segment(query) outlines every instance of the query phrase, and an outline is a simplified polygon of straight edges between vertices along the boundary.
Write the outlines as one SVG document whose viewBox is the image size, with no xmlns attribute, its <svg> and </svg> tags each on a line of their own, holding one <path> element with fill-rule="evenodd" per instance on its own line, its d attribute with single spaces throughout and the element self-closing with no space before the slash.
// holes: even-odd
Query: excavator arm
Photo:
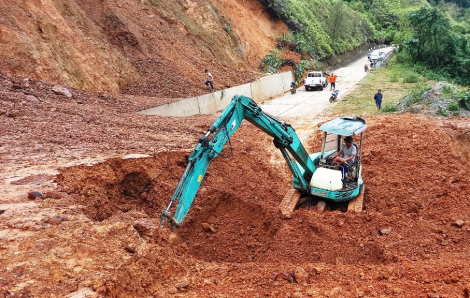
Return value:
<svg viewBox="0 0 470 298">
<path fill-rule="evenodd" d="M 234 96 L 231 102 L 217 119 L 204 136 L 200 138 L 194 150 L 188 158 L 188 164 L 167 208 L 162 212 L 161 221 L 162 227 L 167 219 L 175 226 L 181 225 L 191 206 L 212 159 L 219 156 L 227 158 L 233 154 L 230 138 L 245 119 L 272 137 L 274 144 L 281 152 L 294 176 L 298 179 L 302 192 L 308 192 L 308 182 L 311 178 L 315 167 L 307 152 L 296 135 L 295 131 L 290 125 L 278 120 L 262 111 L 260 107 L 250 98 L 243 96 Z M 229 142 L 230 148 L 230 154 L 227 156 L 220 154 L 227 142 Z M 175 202 L 179 202 L 173 217 L 171 216 L 170 209 Z M 290 153 L 294 159 L 288 154 Z M 299 167 L 303 168 L 303 172 Z M 208 138 L 212 135 L 211 139 Z"/>
</svg>

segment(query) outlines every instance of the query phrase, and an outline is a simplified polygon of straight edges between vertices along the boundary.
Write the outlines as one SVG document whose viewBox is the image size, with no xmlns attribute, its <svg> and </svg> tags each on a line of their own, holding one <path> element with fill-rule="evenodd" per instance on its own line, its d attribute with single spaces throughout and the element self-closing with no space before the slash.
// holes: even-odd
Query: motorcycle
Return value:
<svg viewBox="0 0 470 298">
<path fill-rule="evenodd" d="M 333 91 L 330 97 L 329 102 L 331 103 L 337 100 L 338 95 L 339 91 L 340 90 L 337 89 L 333 90 Z"/>
<path fill-rule="evenodd" d="M 290 87 L 291 94 L 295 94 L 296 92 L 296 83 L 297 82 L 293 81 L 291 83 L 291 89 Z"/>
</svg>

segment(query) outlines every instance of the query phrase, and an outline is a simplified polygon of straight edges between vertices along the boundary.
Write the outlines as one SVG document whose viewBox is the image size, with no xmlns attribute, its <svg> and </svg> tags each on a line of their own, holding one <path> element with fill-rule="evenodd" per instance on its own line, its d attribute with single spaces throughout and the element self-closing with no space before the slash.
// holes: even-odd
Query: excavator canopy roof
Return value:
<svg viewBox="0 0 470 298">
<path fill-rule="evenodd" d="M 323 124 L 319 127 L 319 129 L 326 132 L 335 134 L 343 136 L 358 135 L 362 133 L 362 132 L 366 130 L 367 126 L 364 119 L 357 117 L 342 117 L 330 121 Z"/>
</svg>

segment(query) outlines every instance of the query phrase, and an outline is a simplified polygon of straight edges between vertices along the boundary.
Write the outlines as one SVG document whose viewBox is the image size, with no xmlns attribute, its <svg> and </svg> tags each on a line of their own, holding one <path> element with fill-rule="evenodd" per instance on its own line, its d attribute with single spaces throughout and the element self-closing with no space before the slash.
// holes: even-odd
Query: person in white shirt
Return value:
<svg viewBox="0 0 470 298">
<path fill-rule="evenodd" d="M 348 165 L 352 164 L 355 160 L 357 153 L 357 151 L 356 146 L 353 145 L 353 141 L 354 141 L 352 136 L 346 136 L 344 140 L 345 144 L 343 144 L 341 150 L 334 155 L 333 155 L 328 158 L 333 159 L 333 164 L 341 164 Z"/>
<path fill-rule="evenodd" d="M 214 88 L 213 81 L 214 83 L 213 76 L 206 68 L 205 70 L 206 78 L 205 85 L 211 88 L 211 92 L 214 92 Z"/>
</svg>

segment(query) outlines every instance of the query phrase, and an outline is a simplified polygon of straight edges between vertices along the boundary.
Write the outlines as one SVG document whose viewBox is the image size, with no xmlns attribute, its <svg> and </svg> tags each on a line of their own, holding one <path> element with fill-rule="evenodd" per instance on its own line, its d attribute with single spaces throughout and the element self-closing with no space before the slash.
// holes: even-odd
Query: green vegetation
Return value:
<svg viewBox="0 0 470 298">
<path fill-rule="evenodd" d="M 459 111 L 459 107 L 457 103 L 453 102 L 451 103 L 450 103 L 448 108 L 449 110 L 454 112 Z"/>
<path fill-rule="evenodd" d="M 423 93 L 431 89 L 431 88 L 428 84 L 420 83 L 422 84 L 417 84 L 410 92 L 405 101 L 405 105 L 409 107 L 422 101 L 422 97 Z"/>
<path fill-rule="evenodd" d="M 388 103 L 386 104 L 381 108 L 381 112 L 384 113 L 390 113 L 397 112 L 398 110 L 397 104 L 392 103 Z"/>
<path fill-rule="evenodd" d="M 414 73 L 412 73 L 408 74 L 405 78 L 404 76 L 403 81 L 405 83 L 417 83 L 419 78 L 418 74 Z"/>
<path fill-rule="evenodd" d="M 445 117 L 449 116 L 448 112 L 444 109 L 440 108 L 438 111 L 438 114 L 444 117 Z"/>
<path fill-rule="evenodd" d="M 279 56 L 279 51 L 277 50 L 271 50 L 262 61 L 260 65 L 264 68 L 263 70 L 264 72 L 277 73 L 277 71 L 282 65 L 282 60 Z"/>
<path fill-rule="evenodd" d="M 453 92 L 452 88 L 448 85 L 444 85 L 442 88 L 441 92 L 443 97 L 448 98 L 452 98 L 453 96 Z"/>
<path fill-rule="evenodd" d="M 389 113 L 398 111 L 399 106 L 396 104 L 409 95 L 421 93 L 430 88 L 426 79 L 419 76 L 418 83 L 412 83 L 402 84 L 403 78 L 408 76 L 413 73 L 409 68 L 396 62 L 395 58 L 389 62 L 387 67 L 374 70 L 373 75 L 369 75 L 365 78 L 345 97 L 346 101 L 341 101 L 334 105 L 328 113 L 332 115 L 354 115 L 363 116 L 377 113 L 374 99 L 373 98 L 379 87 L 384 95 L 382 103 L 382 113 Z"/>
<path fill-rule="evenodd" d="M 470 110 L 470 91 L 466 90 L 458 90 L 455 95 L 456 99 L 459 104 L 459 105 L 468 110 Z"/>
<path fill-rule="evenodd" d="M 305 72 L 308 70 L 309 66 L 309 65 L 308 61 L 304 60 L 301 60 L 294 69 L 294 75 L 297 83 L 301 81 Z"/>
<path fill-rule="evenodd" d="M 289 33 L 284 33 L 277 38 L 277 48 L 300 53 L 302 60 L 319 60 L 354 49 L 368 42 L 383 43 L 393 43 L 398 45 L 396 62 L 404 65 L 408 68 L 407 75 L 393 74 L 391 83 L 417 84 L 423 78 L 434 80 L 444 80 L 463 85 L 470 85 L 470 0 L 427 0 L 293 0 L 259 0 L 272 15 L 284 21 L 289 29 Z M 266 71 L 277 71 L 278 66 L 262 64 Z M 299 81 L 301 71 L 305 65 L 297 67 L 296 77 Z M 467 101 L 463 100 L 465 106 Z"/>
<path fill-rule="evenodd" d="M 407 14 L 408 21 L 411 32 L 411 36 L 403 42 L 404 48 L 399 54 L 401 62 L 408 65 L 420 74 L 437 79 L 441 79 L 450 78 L 460 84 L 470 84 L 470 22 L 468 16 L 468 10 L 461 10 L 453 4 L 440 4 L 435 7 L 423 7 L 417 11 L 411 12 Z M 468 18 L 461 18 L 464 14 Z"/>
<path fill-rule="evenodd" d="M 407 12 L 416 10 L 424 6 L 429 6 L 425 0 L 403 0 L 399 1 L 389 0 L 346 0 L 259 0 L 272 15 L 284 21 L 289 28 L 290 33 L 281 35 L 278 39 L 278 48 L 288 47 L 292 50 L 315 59 L 320 59 L 351 50 L 367 42 L 391 43 L 397 38 L 406 38 L 403 32 L 407 33 L 408 26 L 405 16 Z"/>
</svg>

